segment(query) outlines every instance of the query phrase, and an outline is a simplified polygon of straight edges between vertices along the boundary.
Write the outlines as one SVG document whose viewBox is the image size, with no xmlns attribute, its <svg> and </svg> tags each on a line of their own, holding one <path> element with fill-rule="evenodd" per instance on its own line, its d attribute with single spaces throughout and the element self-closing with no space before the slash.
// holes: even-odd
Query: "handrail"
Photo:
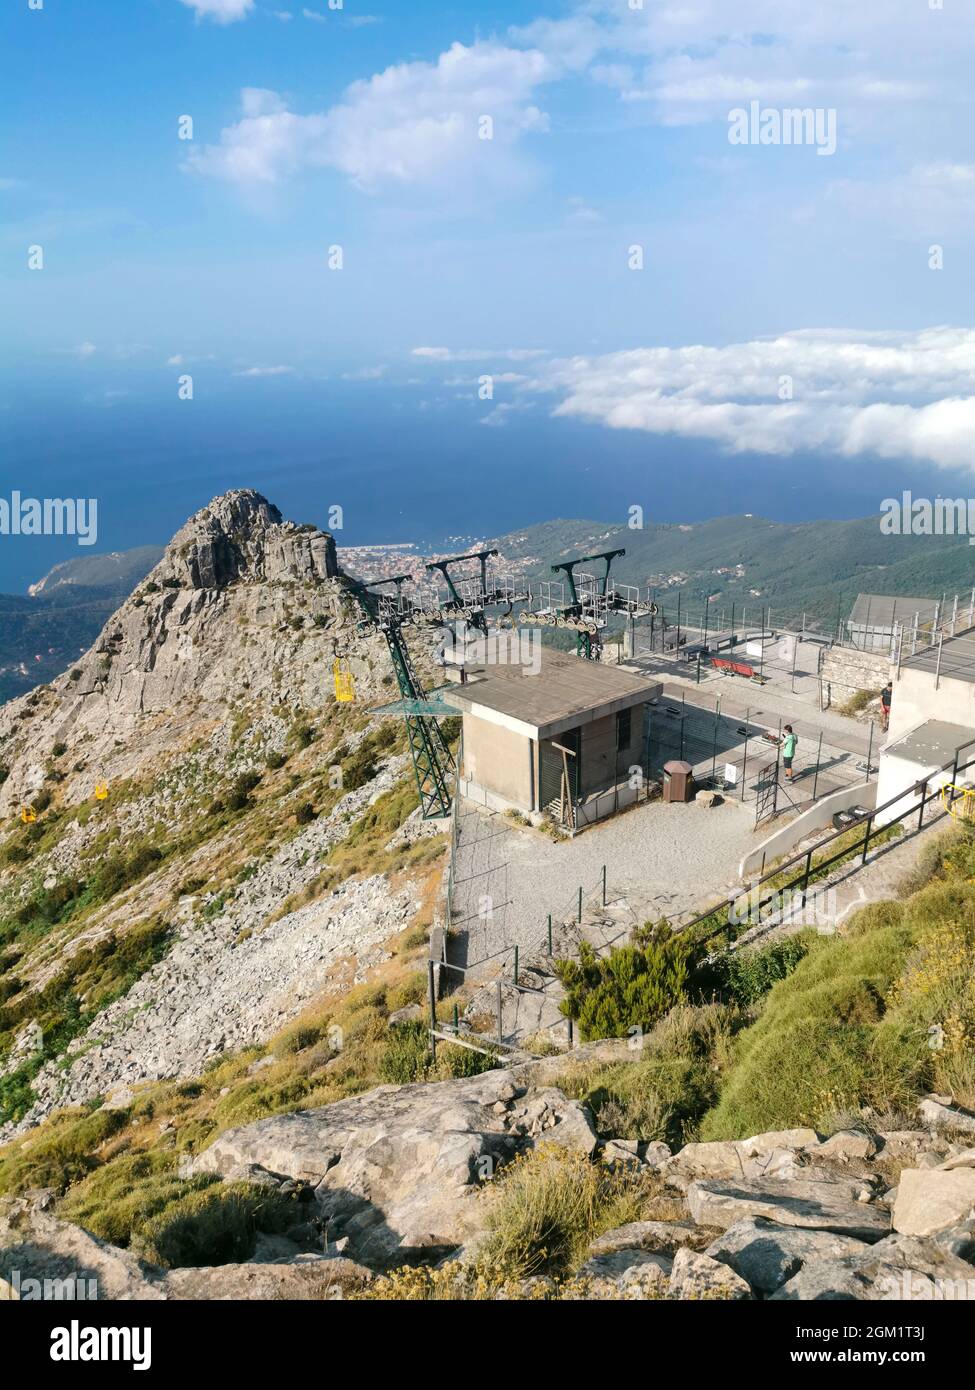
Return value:
<svg viewBox="0 0 975 1390">
<path fill-rule="evenodd" d="M 775 867 L 740 893 L 715 904 L 678 929 L 686 932 L 722 912 L 732 908 L 744 898 L 749 898 L 765 884 L 782 878 L 793 866 L 804 863 L 804 872 L 789 884 L 779 883 L 773 894 L 764 899 L 760 897 L 753 910 L 759 914 L 764 906 L 801 882 L 803 906 L 812 873 L 820 873 L 848 855 L 852 850 L 860 851 L 862 845 L 847 846 L 830 858 L 813 863 L 813 856 L 849 832 L 852 826 L 832 832 L 819 842 Z M 921 793 L 919 802 L 907 808 L 899 815 L 891 817 L 887 824 L 899 824 L 910 816 L 919 815 L 918 829 L 922 828 L 925 808 L 933 801 L 943 798 L 943 786 L 929 792 L 930 781 L 939 773 L 950 773 L 953 786 L 960 775 L 975 766 L 975 759 L 959 765 L 959 755 L 975 743 L 975 737 L 958 748 L 952 761 L 946 763 L 914 786 Z M 910 789 L 901 791 L 853 824 L 866 826 L 862 848 L 861 865 L 866 863 L 872 832 L 878 815 L 893 807 L 911 793 Z M 700 939 L 705 940 L 724 931 L 733 924 L 730 919 L 717 927 Z"/>
</svg>

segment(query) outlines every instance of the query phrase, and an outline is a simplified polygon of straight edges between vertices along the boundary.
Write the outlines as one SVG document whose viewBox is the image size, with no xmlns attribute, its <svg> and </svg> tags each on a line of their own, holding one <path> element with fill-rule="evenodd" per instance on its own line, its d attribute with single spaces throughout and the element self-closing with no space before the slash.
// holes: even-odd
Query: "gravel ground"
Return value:
<svg viewBox="0 0 975 1390">
<path fill-rule="evenodd" d="M 545 938 L 547 916 L 575 918 L 579 886 L 583 886 L 585 915 L 601 905 L 601 867 L 607 865 L 609 916 L 618 926 L 621 937 L 629 925 L 664 916 L 675 918 L 702 906 L 705 898 L 729 892 L 736 883 L 739 860 L 766 832 L 754 832 L 754 811 L 731 801 L 709 810 L 695 804 L 671 805 L 655 802 L 630 810 L 569 840 L 554 843 L 540 831 L 519 827 L 501 815 L 484 812 L 464 803 L 454 877 L 454 929 L 459 934 L 453 958 L 458 965 L 478 965 L 517 945 L 529 952 Z"/>
</svg>

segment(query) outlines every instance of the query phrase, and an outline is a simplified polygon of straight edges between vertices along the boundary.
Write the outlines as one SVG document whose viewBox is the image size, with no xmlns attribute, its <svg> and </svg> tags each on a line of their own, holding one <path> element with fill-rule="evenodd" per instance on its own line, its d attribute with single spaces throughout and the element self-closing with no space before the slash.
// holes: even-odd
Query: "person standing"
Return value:
<svg viewBox="0 0 975 1390">
<path fill-rule="evenodd" d="M 785 736 L 782 747 L 786 780 L 794 781 L 793 764 L 798 738 L 791 725 L 786 725 L 784 730 Z"/>
<path fill-rule="evenodd" d="M 889 725 L 892 695 L 892 683 L 889 679 L 886 685 L 881 692 L 881 703 L 882 723 L 884 731 L 888 731 Z"/>
</svg>

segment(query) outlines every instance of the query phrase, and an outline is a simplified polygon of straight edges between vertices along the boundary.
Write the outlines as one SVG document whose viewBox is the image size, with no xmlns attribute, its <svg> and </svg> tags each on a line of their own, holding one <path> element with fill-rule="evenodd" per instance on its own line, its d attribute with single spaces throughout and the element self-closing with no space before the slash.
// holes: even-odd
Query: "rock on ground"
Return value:
<svg viewBox="0 0 975 1390">
<path fill-rule="evenodd" d="M 762 1217 L 751 1217 L 737 1222 L 709 1245 L 703 1253 L 726 1264 L 745 1280 L 753 1290 L 766 1295 L 778 1289 L 808 1264 L 828 1263 L 866 1252 L 871 1248 L 863 1241 L 826 1231 L 791 1228 Z"/>
<path fill-rule="evenodd" d="M 902 1234 L 920 1236 L 931 1235 L 959 1224 L 975 1216 L 975 1167 L 960 1166 L 949 1170 L 904 1169 L 900 1175 L 892 1222 L 894 1229 Z"/>
<path fill-rule="evenodd" d="M 698 1224 L 725 1229 L 748 1217 L 765 1217 L 785 1226 L 828 1231 L 866 1241 L 878 1240 L 890 1231 L 890 1214 L 856 1199 L 856 1184 L 837 1182 L 784 1181 L 779 1179 L 751 1179 L 738 1182 L 696 1181 L 689 1186 L 687 1197 L 692 1215 Z"/>
<path fill-rule="evenodd" d="M 739 1301 L 752 1299 L 752 1292 L 748 1283 L 727 1265 L 702 1253 L 685 1248 L 679 1249 L 674 1260 L 669 1290 L 671 1297 L 681 1300 L 694 1299 L 706 1299 Z"/>
<path fill-rule="evenodd" d="M 223 1134 L 192 1163 L 192 1171 L 246 1177 L 249 1165 L 313 1184 L 320 1212 L 328 1221 L 329 1239 L 348 1238 L 355 1257 L 377 1265 L 401 1261 L 410 1250 L 448 1250 L 466 1243 L 483 1223 L 484 1208 L 476 1200 L 485 1181 L 518 1152 L 549 1142 L 592 1155 L 597 1141 L 587 1109 L 552 1087 L 526 1093 L 506 1071 L 492 1071 L 477 1077 L 439 1083 L 379 1087 L 363 1095 L 311 1111 L 275 1116 Z"/>
</svg>

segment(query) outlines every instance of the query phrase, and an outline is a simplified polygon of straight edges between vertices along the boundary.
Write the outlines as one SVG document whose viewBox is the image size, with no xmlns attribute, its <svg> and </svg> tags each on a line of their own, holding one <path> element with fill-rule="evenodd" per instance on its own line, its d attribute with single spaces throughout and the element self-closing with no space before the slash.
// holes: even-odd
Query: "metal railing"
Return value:
<svg viewBox="0 0 975 1390">
<path fill-rule="evenodd" d="M 740 934 L 761 923 L 763 910 L 771 908 L 770 917 L 781 912 L 786 896 L 798 889 L 798 908 L 805 906 L 810 884 L 827 876 L 829 870 L 844 862 L 859 859 L 859 868 L 866 865 L 871 845 L 892 826 L 899 826 L 917 816 L 916 833 L 950 816 L 950 805 L 965 792 L 955 786 L 959 777 L 975 766 L 975 758 L 961 765 L 960 754 L 975 743 L 974 739 L 959 747 L 952 760 L 907 790 L 901 791 L 851 826 L 833 831 L 815 844 L 779 864 L 740 893 L 715 904 L 678 928 L 682 934 L 693 930 L 723 914 L 724 919 L 696 939 L 706 941 L 725 932 Z M 822 851 L 860 827 L 864 830 L 862 839 L 847 843 L 834 854 L 820 859 Z M 919 800 L 898 814 L 891 814 L 878 828 L 876 819 L 914 794 Z M 944 797 L 945 783 L 931 784 L 940 773 L 950 774 L 951 792 L 946 802 Z M 932 802 L 940 803 L 942 810 L 925 824 L 925 811 Z M 738 904 L 747 902 L 747 912 L 741 917 Z M 772 891 L 763 898 L 762 888 L 774 885 Z M 795 877 L 788 878 L 791 869 L 796 869 Z"/>
</svg>

